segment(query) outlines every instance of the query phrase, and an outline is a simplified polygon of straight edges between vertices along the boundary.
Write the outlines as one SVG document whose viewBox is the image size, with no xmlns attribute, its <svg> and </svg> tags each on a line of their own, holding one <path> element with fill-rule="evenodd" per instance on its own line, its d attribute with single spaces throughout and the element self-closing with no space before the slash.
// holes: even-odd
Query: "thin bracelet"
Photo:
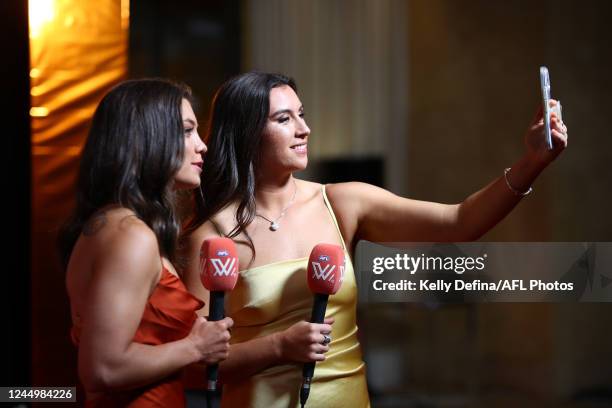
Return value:
<svg viewBox="0 0 612 408">
<path fill-rule="evenodd" d="M 504 171 L 504 177 L 506 184 L 507 185 L 509 189 L 514 195 L 523 197 L 529 194 L 533 191 L 532 187 L 530 186 L 526 191 L 522 192 L 514 188 L 510 183 L 508 179 L 508 174 L 511 169 L 512 168 L 506 168 Z"/>
</svg>

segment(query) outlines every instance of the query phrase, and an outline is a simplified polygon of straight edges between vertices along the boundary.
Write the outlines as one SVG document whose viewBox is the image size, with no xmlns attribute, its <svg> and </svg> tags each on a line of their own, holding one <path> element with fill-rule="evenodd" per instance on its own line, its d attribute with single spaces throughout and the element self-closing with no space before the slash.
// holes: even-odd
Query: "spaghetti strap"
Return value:
<svg viewBox="0 0 612 408">
<path fill-rule="evenodd" d="M 337 231 L 341 240 L 344 251 L 348 253 L 345 242 L 337 221 L 335 214 L 326 194 L 326 186 L 322 184 L 321 189 L 324 202 L 330 214 Z"/>
</svg>

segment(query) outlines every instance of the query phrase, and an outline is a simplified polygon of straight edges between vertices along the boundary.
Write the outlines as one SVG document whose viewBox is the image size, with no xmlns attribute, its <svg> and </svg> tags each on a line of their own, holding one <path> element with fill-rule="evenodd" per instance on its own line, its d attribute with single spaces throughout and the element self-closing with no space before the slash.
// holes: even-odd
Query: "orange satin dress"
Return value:
<svg viewBox="0 0 612 408">
<path fill-rule="evenodd" d="M 160 280 L 147 302 L 141 321 L 133 339 L 134 342 L 150 345 L 158 345 L 182 339 L 188 335 L 197 316 L 195 312 L 205 304 L 189 293 L 180 279 L 163 267 Z M 86 407 L 128 407 L 132 408 L 155 407 L 185 407 L 185 401 L 183 385 L 181 380 L 182 370 L 154 383 L 140 388 L 124 391 L 110 392 L 86 401 Z M 71 333 L 72 341 L 78 346 L 80 335 L 80 325 L 76 324 L 72 327 Z"/>
</svg>

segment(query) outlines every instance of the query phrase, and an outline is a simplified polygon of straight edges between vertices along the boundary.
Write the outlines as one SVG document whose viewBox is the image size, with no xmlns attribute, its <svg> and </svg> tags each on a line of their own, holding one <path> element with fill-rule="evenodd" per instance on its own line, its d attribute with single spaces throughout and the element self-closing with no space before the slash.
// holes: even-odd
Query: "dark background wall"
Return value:
<svg viewBox="0 0 612 408">
<path fill-rule="evenodd" d="M 240 2 L 236 0 L 217 2 L 203 2 L 195 0 L 182 1 L 178 4 L 162 0 L 144 1 L 131 0 L 130 9 L 129 76 L 133 78 L 156 76 L 176 79 L 184 82 L 193 88 L 197 103 L 196 114 L 203 130 L 214 91 L 223 81 L 240 72 L 241 46 Z"/>
<path fill-rule="evenodd" d="M 501 173 L 504 168 L 510 166 L 523 150 L 522 136 L 539 103 L 539 65 L 547 65 L 550 70 L 553 97 L 560 99 L 564 107 L 563 118 L 570 128 L 569 148 L 557 162 L 553 163 L 536 183 L 535 192 L 484 239 L 489 240 L 609 240 L 612 232 L 612 218 L 606 215 L 612 178 L 606 167 L 611 156 L 606 118 L 607 97 L 612 89 L 608 73 L 612 63 L 612 38 L 608 29 L 608 20 L 612 13 L 612 6 L 603 1 L 488 2 L 475 0 L 465 2 L 435 1 L 410 1 L 410 99 L 409 182 L 410 192 L 414 197 L 437 201 L 456 201 Z"/>
<path fill-rule="evenodd" d="M 10 20 L 3 18 L 0 27 L 0 48 L 2 55 L 11 56 L 10 63 L 2 64 L 1 71 L 3 96 L 0 112 L 3 129 L 2 187 L 5 194 L 2 207 L 5 212 L 3 223 L 3 247 L 5 255 L 3 261 L 4 278 L 1 285 L 2 309 L 7 315 L 2 331 L 0 359 L 0 384 L 5 385 L 21 385 L 29 383 L 30 371 L 30 256 L 30 168 L 29 77 L 29 69 L 27 7 L 21 0 L 5 0 L 0 5 L 0 16 L 11 16 Z"/>
</svg>

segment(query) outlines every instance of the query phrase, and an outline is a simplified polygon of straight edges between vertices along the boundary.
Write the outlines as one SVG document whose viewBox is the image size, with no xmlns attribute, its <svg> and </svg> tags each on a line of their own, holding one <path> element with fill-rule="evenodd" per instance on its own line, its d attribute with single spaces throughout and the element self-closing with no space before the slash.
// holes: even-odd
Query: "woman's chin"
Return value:
<svg viewBox="0 0 612 408">
<path fill-rule="evenodd" d="M 302 171 L 306 169 L 308 164 L 308 158 L 309 157 L 305 156 L 304 157 L 297 161 L 296 161 L 295 165 L 296 169 L 293 171 Z"/>
<path fill-rule="evenodd" d="M 200 187 L 200 181 L 198 180 L 175 180 L 173 187 L 174 191 L 187 190 L 193 190 Z"/>
</svg>

